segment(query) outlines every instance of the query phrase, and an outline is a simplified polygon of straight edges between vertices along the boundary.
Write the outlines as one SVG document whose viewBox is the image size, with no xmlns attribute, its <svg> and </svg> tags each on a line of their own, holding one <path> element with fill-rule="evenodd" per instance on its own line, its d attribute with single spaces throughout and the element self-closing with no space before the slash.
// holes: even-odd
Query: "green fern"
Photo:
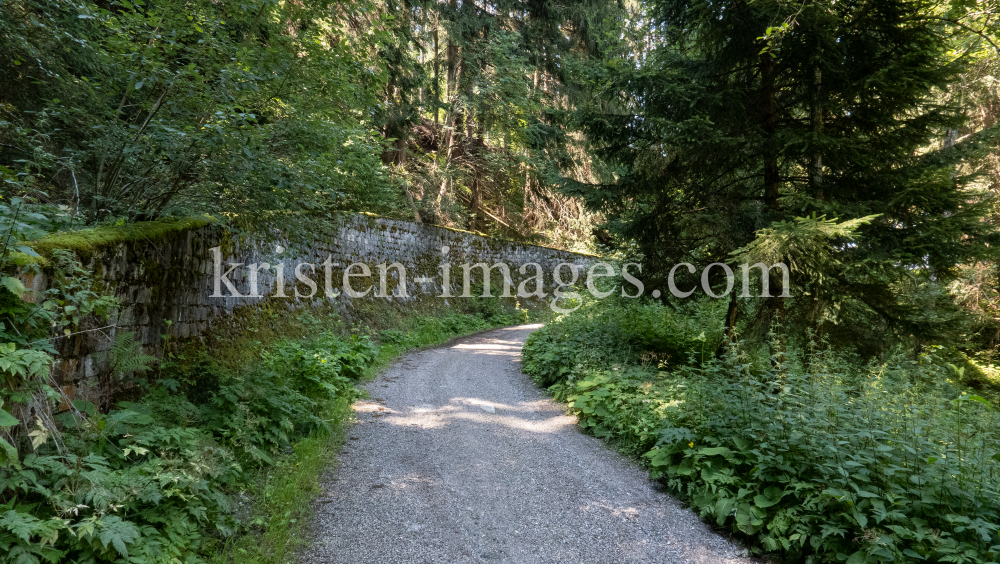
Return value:
<svg viewBox="0 0 1000 564">
<path fill-rule="evenodd" d="M 135 373 L 146 373 L 158 359 L 154 356 L 142 352 L 141 343 L 136 340 L 136 333 L 131 331 L 123 331 L 116 335 L 110 348 L 104 353 L 109 366 L 109 370 L 115 378 L 122 380 Z"/>
</svg>

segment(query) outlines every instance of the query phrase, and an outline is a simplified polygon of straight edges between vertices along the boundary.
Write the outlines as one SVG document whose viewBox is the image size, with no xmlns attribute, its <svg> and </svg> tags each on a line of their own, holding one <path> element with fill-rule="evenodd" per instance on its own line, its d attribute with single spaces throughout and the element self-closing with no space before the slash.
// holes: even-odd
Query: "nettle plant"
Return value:
<svg viewBox="0 0 1000 564">
<path fill-rule="evenodd" d="M 725 360 L 685 374 L 684 402 L 666 416 L 657 446 L 645 456 L 653 472 L 716 524 L 753 537 L 755 545 L 766 551 L 779 551 L 807 561 L 888 562 L 991 562 L 1000 557 L 1000 454 L 997 430 L 1000 418 L 988 400 L 961 390 L 947 382 L 959 370 L 925 354 L 918 362 L 896 358 L 883 365 L 861 370 L 818 350 L 800 360 L 775 357 L 773 370 L 753 370 L 735 345 Z"/>
</svg>

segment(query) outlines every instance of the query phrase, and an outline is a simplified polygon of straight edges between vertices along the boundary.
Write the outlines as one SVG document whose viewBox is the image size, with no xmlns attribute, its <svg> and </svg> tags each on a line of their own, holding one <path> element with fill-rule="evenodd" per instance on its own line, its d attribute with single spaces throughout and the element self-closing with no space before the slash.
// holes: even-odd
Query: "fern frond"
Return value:
<svg viewBox="0 0 1000 564">
<path fill-rule="evenodd" d="M 155 356 L 142 353 L 141 343 L 136 340 L 136 333 L 131 331 L 123 331 L 116 335 L 111 346 L 106 352 L 106 356 L 110 370 L 114 376 L 122 378 L 137 372 L 142 373 L 147 372 L 157 360 Z"/>
</svg>

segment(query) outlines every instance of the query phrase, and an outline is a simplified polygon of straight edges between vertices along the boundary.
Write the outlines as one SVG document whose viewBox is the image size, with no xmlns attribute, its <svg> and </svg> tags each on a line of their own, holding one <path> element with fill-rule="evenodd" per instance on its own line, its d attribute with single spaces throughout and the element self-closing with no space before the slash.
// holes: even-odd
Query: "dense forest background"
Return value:
<svg viewBox="0 0 1000 564">
<path fill-rule="evenodd" d="M 752 260 L 788 261 L 798 293 L 794 300 L 731 300 L 726 324 L 761 336 L 776 318 L 878 354 L 902 335 L 918 350 L 926 340 L 973 338 L 981 351 L 1000 344 L 995 196 L 999 183 L 997 64 L 1000 48 L 997 3 L 961 0 L 832 2 L 735 1 L 397 2 L 123 2 L 7 1 L 0 6 L 0 166 L 6 198 L 7 224 L 22 206 L 17 238 L 26 239 L 48 231 L 210 212 L 243 229 L 279 226 L 294 231 L 308 224 L 291 218 L 340 210 L 368 211 L 571 249 L 612 252 L 644 264 L 647 285 L 663 286 L 672 265 Z M 681 286 L 699 281 L 681 270 Z"/>
<path fill-rule="evenodd" d="M 81 224 L 150 219 L 209 211 L 243 225 L 280 222 L 285 212 L 369 211 L 569 247 L 586 247 L 593 227 L 593 214 L 556 189 L 563 173 L 585 183 L 595 181 L 580 135 L 566 126 L 578 89 L 566 78 L 568 62 L 596 45 L 587 20 L 604 17 L 583 4 L 567 6 L 415 2 L 248 2 L 53 2 L 3 2 L 0 26 L 3 91 L 0 95 L 0 156 L 6 191 L 60 207 L 63 221 Z"/>
</svg>

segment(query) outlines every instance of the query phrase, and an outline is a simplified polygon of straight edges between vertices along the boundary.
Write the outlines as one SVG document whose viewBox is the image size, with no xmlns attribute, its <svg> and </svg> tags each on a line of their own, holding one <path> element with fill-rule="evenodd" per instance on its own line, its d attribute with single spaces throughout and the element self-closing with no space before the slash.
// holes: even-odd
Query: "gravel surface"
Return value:
<svg viewBox="0 0 1000 564">
<path fill-rule="evenodd" d="M 583 434 L 561 406 L 547 398 L 519 368 L 520 350 L 528 334 L 538 325 L 495 330 L 406 356 L 367 386 L 371 397 L 354 405 L 359 417 L 340 456 L 341 465 L 325 482 L 312 527 L 313 540 L 301 559 L 306 563 L 618 563 L 752 563 L 742 548 L 714 533 L 678 502 L 661 492 L 638 464 L 614 452 L 597 439 Z"/>
</svg>

